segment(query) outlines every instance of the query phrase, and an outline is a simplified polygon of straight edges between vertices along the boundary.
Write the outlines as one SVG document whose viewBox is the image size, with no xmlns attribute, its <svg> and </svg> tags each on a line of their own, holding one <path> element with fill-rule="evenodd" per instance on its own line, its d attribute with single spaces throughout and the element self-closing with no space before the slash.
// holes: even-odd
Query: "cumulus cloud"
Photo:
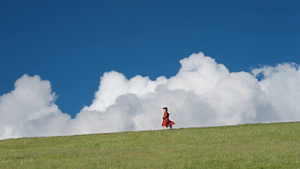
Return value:
<svg viewBox="0 0 300 169">
<path fill-rule="evenodd" d="M 205 56 L 202 52 L 181 60 L 181 67 L 176 75 L 168 79 L 164 75 L 154 80 L 138 75 L 128 80 L 123 74 L 113 71 L 104 73 L 100 80 L 99 88 L 96 92 L 92 104 L 83 108 L 73 120 L 68 115 L 61 112 L 55 103 L 56 95 L 51 90 L 50 82 L 46 80 L 41 80 L 39 76 L 32 77 L 25 75 L 16 81 L 14 91 L 0 96 L 0 139 L 6 138 L 30 136 L 42 136 L 97 133 L 110 132 L 161 129 L 162 107 L 169 106 L 171 120 L 176 122 L 176 127 L 193 127 L 210 126 L 231 125 L 247 123 L 296 121 L 300 121 L 300 106 L 297 102 L 300 98 L 300 78 L 299 65 L 292 63 L 287 63 L 253 69 L 251 73 L 245 72 L 231 72 L 222 64 L 217 63 L 213 58 Z"/>
<path fill-rule="evenodd" d="M 285 63 L 283 64 L 279 64 L 275 67 L 265 67 L 253 70 L 252 72 L 254 76 L 262 75 L 263 79 L 259 82 L 262 92 L 265 97 L 265 102 L 264 107 L 259 107 L 258 116 L 255 121 L 271 122 L 282 121 L 300 121 L 300 105 L 298 102 L 300 98 L 300 76 L 299 65 L 292 63 Z"/>
<path fill-rule="evenodd" d="M 49 81 L 42 81 L 39 76 L 32 77 L 25 75 L 18 79 L 15 83 L 15 89 L 9 93 L 5 94 L 0 97 L 0 138 L 22 137 L 27 136 L 43 136 L 62 135 L 66 134 L 67 125 L 66 123 L 70 118 L 70 116 L 61 112 L 58 107 L 54 102 L 56 98 L 55 93 L 51 93 L 51 86 Z"/>
</svg>

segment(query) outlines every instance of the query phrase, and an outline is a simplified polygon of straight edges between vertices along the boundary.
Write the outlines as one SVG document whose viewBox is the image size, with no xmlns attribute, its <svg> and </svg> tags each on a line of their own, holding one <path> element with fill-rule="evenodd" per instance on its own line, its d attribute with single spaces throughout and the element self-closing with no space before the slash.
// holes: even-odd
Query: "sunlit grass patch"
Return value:
<svg viewBox="0 0 300 169">
<path fill-rule="evenodd" d="M 250 124 L 234 126 L 216 127 L 194 128 L 152 131 L 130 132 L 73 136 L 57 137 L 25 138 L 4 140 L 0 141 L 0 168 L 298 168 L 300 165 L 300 160 L 299 131 L 300 123 L 294 122 L 292 123 L 256 124 Z"/>
</svg>

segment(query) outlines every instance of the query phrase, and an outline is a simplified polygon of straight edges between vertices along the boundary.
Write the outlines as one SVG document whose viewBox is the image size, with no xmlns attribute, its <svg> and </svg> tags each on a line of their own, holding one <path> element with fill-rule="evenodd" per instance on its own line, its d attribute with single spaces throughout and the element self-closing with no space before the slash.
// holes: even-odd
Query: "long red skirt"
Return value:
<svg viewBox="0 0 300 169">
<path fill-rule="evenodd" d="M 162 126 L 164 126 L 168 127 L 175 124 L 176 123 L 170 120 L 168 119 L 170 118 L 165 118 L 162 123 Z"/>
</svg>

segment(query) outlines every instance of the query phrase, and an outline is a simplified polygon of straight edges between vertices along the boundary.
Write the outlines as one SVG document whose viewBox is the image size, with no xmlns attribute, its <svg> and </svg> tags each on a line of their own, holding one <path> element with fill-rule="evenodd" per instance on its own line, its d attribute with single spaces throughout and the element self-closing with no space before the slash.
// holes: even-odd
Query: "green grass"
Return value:
<svg viewBox="0 0 300 169">
<path fill-rule="evenodd" d="M 291 123 L 257 124 L 250 124 L 234 126 L 199 128 L 194 128 L 153 131 L 129 132 L 58 137 L 25 138 L 4 140 L 0 141 L 0 168 L 109 168 L 277 168 L 300 168 L 300 139 L 300 122 L 293 122 Z"/>
</svg>

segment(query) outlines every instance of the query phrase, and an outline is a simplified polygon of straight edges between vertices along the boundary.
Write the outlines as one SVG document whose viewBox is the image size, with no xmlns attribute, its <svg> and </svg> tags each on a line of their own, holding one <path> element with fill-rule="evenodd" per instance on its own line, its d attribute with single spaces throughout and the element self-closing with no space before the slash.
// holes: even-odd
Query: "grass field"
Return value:
<svg viewBox="0 0 300 169">
<path fill-rule="evenodd" d="M 234 126 L 218 127 L 177 129 L 169 130 L 130 132 L 73 136 L 57 137 L 25 138 L 4 140 L 0 141 L 0 168 L 90 168 L 300 168 L 300 147 L 299 136 L 300 122 L 292 122 L 290 123 L 258 124 L 250 124 Z"/>
</svg>

